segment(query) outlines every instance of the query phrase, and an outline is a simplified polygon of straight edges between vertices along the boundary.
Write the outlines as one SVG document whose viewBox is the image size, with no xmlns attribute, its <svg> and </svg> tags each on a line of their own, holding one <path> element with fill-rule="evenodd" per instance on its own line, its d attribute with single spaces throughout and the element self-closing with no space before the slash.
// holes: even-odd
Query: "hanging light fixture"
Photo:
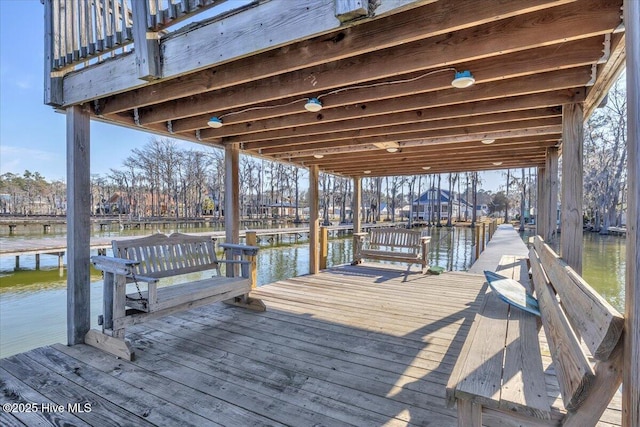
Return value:
<svg viewBox="0 0 640 427">
<path fill-rule="evenodd" d="M 425 170 L 430 170 L 431 168 L 431 166 L 423 166 L 422 169 Z"/>
<path fill-rule="evenodd" d="M 374 146 L 381 149 L 385 149 L 387 152 L 392 153 L 398 152 L 400 147 L 398 142 L 390 141 L 386 142 L 381 142 L 373 143 Z"/>
<path fill-rule="evenodd" d="M 314 154 L 313 157 L 317 159 L 321 159 L 325 156 L 322 154 Z"/>
<path fill-rule="evenodd" d="M 493 162 L 492 164 L 496 166 L 499 166 L 503 164 L 503 162 Z"/>
<path fill-rule="evenodd" d="M 371 174 L 371 170 L 364 170 L 363 173 L 366 174 Z"/>
<path fill-rule="evenodd" d="M 321 110 L 323 106 L 322 105 L 321 101 L 317 98 L 309 98 L 305 104 L 304 107 L 307 111 L 313 112 L 317 112 Z"/>
<path fill-rule="evenodd" d="M 495 139 L 494 139 L 486 138 L 488 139 L 483 139 L 481 140 L 482 144 L 488 145 L 493 143 L 494 141 L 495 143 Z"/>
<path fill-rule="evenodd" d="M 451 83 L 453 87 L 460 88 L 466 88 L 474 84 L 475 80 L 473 76 L 470 71 L 467 70 L 459 72 L 456 71 L 453 81 Z"/>
<path fill-rule="evenodd" d="M 219 117 L 215 116 L 212 116 L 207 123 L 211 128 L 213 128 L 217 129 L 222 127 L 223 126 L 223 122 L 222 121 Z"/>
</svg>

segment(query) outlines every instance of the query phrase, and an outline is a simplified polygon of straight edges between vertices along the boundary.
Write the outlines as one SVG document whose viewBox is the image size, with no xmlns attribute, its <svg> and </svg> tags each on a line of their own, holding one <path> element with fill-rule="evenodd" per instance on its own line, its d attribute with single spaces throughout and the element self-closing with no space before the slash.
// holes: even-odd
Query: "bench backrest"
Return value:
<svg viewBox="0 0 640 427">
<path fill-rule="evenodd" d="M 115 257 L 139 261 L 140 263 L 134 270 L 134 274 L 155 278 L 166 277 L 211 269 L 220 269 L 215 251 L 215 241 L 210 237 L 191 236 L 179 233 L 174 233 L 169 236 L 162 234 L 155 234 L 147 237 L 125 240 L 116 240 L 112 241 L 113 252 Z"/>
<path fill-rule="evenodd" d="M 420 251 L 421 245 L 422 232 L 418 230 L 411 230 L 396 228 L 379 228 L 370 230 L 369 241 L 369 246 L 382 246 L 408 248 L 413 250 L 416 254 Z"/>
<path fill-rule="evenodd" d="M 532 277 L 542 316 L 542 321 L 554 363 L 565 408 L 569 411 L 574 411 L 585 404 L 582 412 L 593 413 L 594 418 L 599 409 L 595 407 L 608 404 L 620 383 L 621 364 L 619 359 L 621 352 L 621 338 L 624 322 L 623 316 L 606 301 L 552 250 L 540 237 L 536 236 L 530 251 L 530 258 Z M 580 337 L 596 361 L 595 368 L 590 362 L 581 345 Z"/>
</svg>

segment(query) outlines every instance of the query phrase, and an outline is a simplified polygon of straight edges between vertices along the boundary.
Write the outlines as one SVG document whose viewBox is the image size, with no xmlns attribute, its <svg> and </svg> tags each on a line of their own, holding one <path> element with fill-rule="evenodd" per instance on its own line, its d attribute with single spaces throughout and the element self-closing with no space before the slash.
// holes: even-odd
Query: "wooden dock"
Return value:
<svg viewBox="0 0 640 427">
<path fill-rule="evenodd" d="M 0 413 L 0 425 L 58 425 L 67 422 L 74 425 L 195 425 L 380 426 L 434 425 L 457 426 L 456 411 L 445 407 L 445 387 L 484 292 L 484 278 L 479 275 L 449 272 L 435 277 L 397 268 L 367 264 L 355 267 L 346 266 L 261 286 L 254 294 L 266 302 L 268 311 L 259 313 L 219 304 L 204 307 L 130 328 L 130 336 L 138 358 L 128 363 L 86 345 L 44 347 L 0 360 L 0 403 L 28 403 L 64 405 L 64 412 Z M 618 408 L 606 412 L 600 426 L 620 425 Z M 80 404 L 70 413 L 67 404 Z M 88 403 L 91 411 L 79 412 Z M 552 403 L 558 395 L 548 395 Z"/>
<path fill-rule="evenodd" d="M 12 239 L 3 241 L 0 247 L 0 256 L 15 256 L 48 254 L 62 257 L 67 249 L 67 241 L 66 237 L 54 237 L 50 238 L 26 239 Z M 309 226 L 305 227 L 278 228 L 266 229 L 255 229 L 259 241 L 264 240 L 270 241 L 277 237 L 288 235 L 301 235 L 309 233 Z M 92 237 L 90 241 L 90 247 L 94 250 L 111 248 L 111 240 L 131 239 L 133 236 L 116 236 L 114 237 Z M 327 227 L 330 232 L 345 232 L 353 230 L 353 224 L 347 224 L 345 225 L 332 225 Z M 213 232 L 206 232 L 186 233 L 192 235 L 207 235 L 217 239 L 224 239 L 225 235 L 225 231 L 215 231 Z M 372 228 L 394 226 L 394 224 L 386 223 L 378 223 L 374 224 L 363 224 L 362 228 L 366 230 Z M 240 230 L 240 237 L 245 237 L 246 230 Z"/>
</svg>

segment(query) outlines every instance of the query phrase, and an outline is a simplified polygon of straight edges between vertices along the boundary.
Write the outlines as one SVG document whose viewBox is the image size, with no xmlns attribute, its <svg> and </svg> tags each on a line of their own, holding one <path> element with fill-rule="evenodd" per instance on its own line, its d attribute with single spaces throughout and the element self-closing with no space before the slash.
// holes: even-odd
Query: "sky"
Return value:
<svg viewBox="0 0 640 427">
<path fill-rule="evenodd" d="M 48 180 L 66 180 L 66 117 L 43 103 L 44 93 L 43 59 L 44 55 L 44 7 L 39 0 L 0 0 L 0 174 L 8 173 L 21 174 L 26 170 L 38 172 Z M 133 149 L 142 147 L 153 135 L 148 133 L 91 121 L 91 174 L 105 175 L 113 168 L 117 169 Z M 496 191 L 504 184 L 503 172 L 482 173 L 482 189 Z M 185 148 L 195 148 L 194 143 L 184 142 Z"/>
</svg>

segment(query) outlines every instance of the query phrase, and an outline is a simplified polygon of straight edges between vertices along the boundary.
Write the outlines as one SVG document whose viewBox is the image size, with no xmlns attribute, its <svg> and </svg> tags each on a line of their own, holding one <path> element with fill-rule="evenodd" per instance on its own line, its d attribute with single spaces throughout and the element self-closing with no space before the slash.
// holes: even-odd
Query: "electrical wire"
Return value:
<svg viewBox="0 0 640 427">
<path fill-rule="evenodd" d="M 321 98 L 351 90 L 360 89 L 364 89 L 391 85 L 414 82 L 431 75 L 443 72 L 458 71 L 452 67 L 446 68 L 430 71 L 412 78 L 381 82 L 369 84 L 351 86 L 337 89 L 318 95 L 316 99 L 320 100 Z M 220 119 L 230 116 L 252 111 L 273 109 L 292 105 L 301 102 L 306 102 L 310 100 L 310 98 L 301 98 L 286 103 L 274 105 L 249 107 L 244 109 L 223 114 L 224 115 L 216 116 Z"/>
</svg>

